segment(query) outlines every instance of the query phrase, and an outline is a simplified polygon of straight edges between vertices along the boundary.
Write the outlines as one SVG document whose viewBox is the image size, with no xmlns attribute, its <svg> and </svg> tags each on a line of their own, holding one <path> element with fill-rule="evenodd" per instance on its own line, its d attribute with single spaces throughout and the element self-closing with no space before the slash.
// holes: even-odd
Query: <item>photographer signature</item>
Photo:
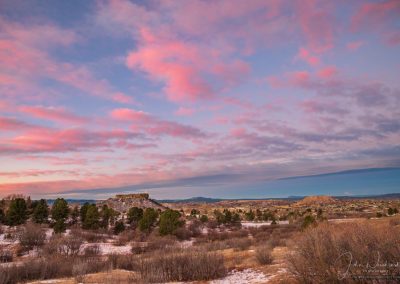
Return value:
<svg viewBox="0 0 400 284">
<path fill-rule="evenodd" d="M 352 267 L 355 268 L 362 269 L 365 271 L 369 271 L 379 269 L 397 268 L 400 267 L 400 263 L 399 262 L 389 263 L 387 261 L 383 262 L 381 262 L 381 257 L 379 252 L 377 252 L 377 256 L 376 261 L 372 264 L 368 262 L 364 263 L 362 263 L 358 261 L 353 259 L 353 256 L 351 252 L 346 252 L 342 254 L 335 260 L 335 264 L 342 264 L 344 261 L 345 265 L 343 271 L 338 271 L 338 280 L 342 280 L 346 278 L 350 275 L 350 270 Z"/>
</svg>

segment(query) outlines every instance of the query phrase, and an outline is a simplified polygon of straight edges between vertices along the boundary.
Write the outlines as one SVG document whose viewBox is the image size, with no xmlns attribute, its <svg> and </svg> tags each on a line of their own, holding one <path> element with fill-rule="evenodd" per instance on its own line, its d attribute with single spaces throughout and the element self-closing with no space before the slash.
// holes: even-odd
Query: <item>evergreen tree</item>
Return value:
<svg viewBox="0 0 400 284">
<path fill-rule="evenodd" d="M 196 209 L 192 209 L 190 214 L 193 218 L 194 217 L 200 214 L 200 211 Z"/>
<path fill-rule="evenodd" d="M 61 233 L 65 231 L 66 229 L 66 220 L 68 217 L 69 213 L 69 209 L 68 204 L 66 200 L 62 198 L 57 198 L 54 203 L 51 210 L 52 219 L 55 221 L 53 228 L 55 233 Z"/>
<path fill-rule="evenodd" d="M 124 231 L 125 230 L 125 226 L 123 221 L 117 221 L 115 224 L 114 230 L 114 234 L 117 235 Z"/>
<path fill-rule="evenodd" d="M 56 220 L 56 221 L 53 226 L 54 233 L 58 234 L 61 233 L 65 232 L 66 231 L 66 227 L 67 227 L 64 219 L 60 219 Z"/>
<path fill-rule="evenodd" d="M 52 207 L 51 212 L 52 218 L 56 221 L 62 219 L 65 221 L 68 217 L 69 213 L 69 209 L 68 204 L 66 200 L 62 198 L 57 198 L 54 203 Z"/>
<path fill-rule="evenodd" d="M 5 216 L 4 212 L 2 208 L 0 208 L 0 224 L 4 223 L 5 221 Z"/>
<path fill-rule="evenodd" d="M 158 212 L 152 208 L 146 208 L 146 209 L 143 214 L 143 216 L 140 220 L 138 224 L 141 231 L 150 231 L 151 227 L 154 225 L 157 220 L 158 214 Z"/>
<path fill-rule="evenodd" d="M 130 208 L 127 215 L 128 221 L 128 222 L 132 224 L 132 223 L 136 223 L 140 221 L 142 219 L 143 215 L 143 209 L 141 208 L 135 207 L 131 207 L 133 208 Z"/>
<path fill-rule="evenodd" d="M 216 220 L 218 224 L 222 224 L 225 223 L 225 215 L 218 210 L 217 209 L 213 211 L 215 212 L 213 212 Z"/>
<path fill-rule="evenodd" d="M 169 209 L 168 209 L 161 213 L 159 223 L 159 232 L 161 236 L 171 234 L 177 229 L 183 225 L 183 221 L 181 220 L 180 219 L 181 215 L 178 211 Z"/>
<path fill-rule="evenodd" d="M 246 212 L 245 215 L 246 220 L 251 221 L 253 221 L 255 218 L 255 214 L 250 208 L 249 212 Z"/>
<path fill-rule="evenodd" d="M 32 218 L 35 223 L 46 223 L 49 215 L 49 208 L 47 204 L 46 200 L 42 199 L 32 204 L 35 204 L 33 210 L 33 214 Z"/>
<path fill-rule="evenodd" d="M 316 222 L 315 218 L 311 215 L 307 215 L 304 219 L 302 225 L 302 229 L 305 229 L 312 225 L 314 225 Z"/>
<path fill-rule="evenodd" d="M 90 203 L 86 202 L 85 202 L 83 206 L 81 206 L 80 211 L 80 218 L 82 225 L 84 221 L 85 220 L 87 211 L 90 206 Z"/>
<path fill-rule="evenodd" d="M 109 225 L 113 222 L 116 215 L 116 213 L 113 209 L 108 207 L 107 205 L 103 205 L 100 213 L 101 219 L 100 226 L 103 228 L 108 228 Z"/>
<path fill-rule="evenodd" d="M 71 219 L 71 225 L 76 225 L 78 223 L 78 219 L 80 215 L 80 213 L 78 207 L 79 206 L 74 206 L 73 210 L 72 210 L 70 215 Z"/>
<path fill-rule="evenodd" d="M 239 214 L 235 212 L 232 216 L 232 223 L 240 223 L 240 216 Z"/>
<path fill-rule="evenodd" d="M 228 224 L 226 223 L 231 223 L 232 221 L 232 214 L 228 209 L 224 209 L 223 214 L 224 212 L 224 218 L 223 223 Z"/>
<path fill-rule="evenodd" d="M 92 204 L 88 207 L 85 218 L 83 222 L 83 228 L 86 229 L 92 229 L 94 230 L 99 228 L 100 222 L 99 223 L 100 215 L 97 206 L 94 204 Z"/>
<path fill-rule="evenodd" d="M 208 216 L 207 215 L 203 215 L 200 217 L 200 221 L 203 223 L 208 222 Z"/>
<path fill-rule="evenodd" d="M 11 226 L 21 225 L 22 224 L 26 221 L 28 217 L 27 206 L 26 202 L 24 198 L 16 198 L 11 201 L 11 202 L 6 214 L 6 223 Z"/>
</svg>

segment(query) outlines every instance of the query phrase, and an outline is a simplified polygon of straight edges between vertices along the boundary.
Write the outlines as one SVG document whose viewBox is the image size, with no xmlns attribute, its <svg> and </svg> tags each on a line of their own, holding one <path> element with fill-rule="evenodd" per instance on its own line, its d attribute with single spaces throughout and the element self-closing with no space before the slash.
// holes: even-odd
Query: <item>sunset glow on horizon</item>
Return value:
<svg viewBox="0 0 400 284">
<path fill-rule="evenodd" d="M 261 196 L 280 196 L 264 183 L 295 176 L 305 176 L 359 169 L 400 168 L 400 0 L 366 1 L 263 0 L 241 1 L 168 1 L 135 1 L 121 0 L 99 1 L 24 1 L 0 0 L 0 198 L 15 193 L 39 197 L 104 198 L 122 189 L 126 191 L 148 191 L 156 197 L 167 198 L 198 196 L 247 196 L 247 190 L 252 190 Z M 285 185 L 284 195 L 304 195 L 304 191 Z M 333 189 L 326 194 L 348 194 L 347 190 Z"/>
</svg>

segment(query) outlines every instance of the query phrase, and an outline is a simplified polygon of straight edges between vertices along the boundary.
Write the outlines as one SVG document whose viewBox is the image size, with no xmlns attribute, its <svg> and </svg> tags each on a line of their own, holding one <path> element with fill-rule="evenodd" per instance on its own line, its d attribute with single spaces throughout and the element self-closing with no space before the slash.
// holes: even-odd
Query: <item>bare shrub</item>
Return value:
<svg viewBox="0 0 400 284">
<path fill-rule="evenodd" d="M 230 239 L 230 247 L 235 249 L 236 250 L 247 250 L 252 245 L 252 241 L 248 238 L 247 237 L 245 238 L 238 238 Z"/>
<path fill-rule="evenodd" d="M 226 231 L 220 232 L 219 232 L 215 230 L 210 230 L 208 234 L 207 235 L 207 239 L 210 241 L 214 241 L 219 240 L 219 241 L 228 239 L 229 237 L 229 233 L 225 232 Z"/>
<path fill-rule="evenodd" d="M 46 234 L 45 233 L 40 226 L 41 225 L 31 224 L 27 224 L 22 230 L 19 235 L 19 240 L 21 245 L 24 249 L 28 250 L 42 246 L 44 243 L 46 238 Z"/>
<path fill-rule="evenodd" d="M 192 231 L 184 227 L 180 227 L 175 230 L 174 234 L 178 239 L 182 241 L 185 240 L 190 240 L 193 235 Z"/>
<path fill-rule="evenodd" d="M 137 256 L 133 255 L 122 255 L 112 254 L 108 256 L 108 260 L 110 263 L 112 268 L 115 269 L 122 269 L 132 271 L 138 270 L 138 260 Z"/>
<path fill-rule="evenodd" d="M 218 222 L 215 220 L 209 220 L 207 223 L 207 228 L 212 229 L 216 229 L 218 226 Z"/>
<path fill-rule="evenodd" d="M 195 219 L 188 225 L 187 229 L 191 232 L 191 236 L 193 237 L 197 237 L 201 235 L 202 233 L 201 228 L 203 224 L 202 223 L 202 222 L 196 219 Z M 178 235 L 177 237 L 179 238 Z"/>
<path fill-rule="evenodd" d="M 106 233 L 102 231 L 98 230 L 99 231 L 89 230 L 83 230 L 80 228 L 75 228 L 71 230 L 70 235 L 84 240 L 90 243 L 95 243 L 102 242 L 106 241 L 107 237 L 108 237 Z"/>
<path fill-rule="evenodd" d="M 343 281 L 350 283 L 358 281 L 351 278 L 352 275 L 357 275 L 372 276 L 365 272 L 368 265 L 387 264 L 383 269 L 379 269 L 374 272 L 374 277 L 396 277 L 400 276 L 400 271 L 398 266 L 390 265 L 398 262 L 400 257 L 400 248 L 398 245 L 400 241 L 400 228 L 391 226 L 388 224 L 372 224 L 365 222 L 364 223 L 332 224 L 324 223 L 315 228 L 310 228 L 300 235 L 296 241 L 297 245 L 294 248 L 294 253 L 289 255 L 288 259 L 290 266 L 290 271 L 295 278 L 302 282 L 311 283 L 337 283 Z M 356 263 L 360 265 L 350 265 Z"/>
<path fill-rule="evenodd" d="M 84 277 L 88 270 L 88 263 L 84 261 L 79 261 L 75 263 L 72 268 L 72 274 L 75 278 L 78 283 L 82 283 L 84 281 Z"/>
<path fill-rule="evenodd" d="M 9 250 L 4 248 L 0 248 L 0 263 L 5 263 L 14 261 L 13 260 L 13 255 L 12 251 Z"/>
<path fill-rule="evenodd" d="M 84 255 L 88 257 L 91 257 L 100 255 L 100 246 L 96 244 L 92 244 L 85 247 L 84 251 Z"/>
<path fill-rule="evenodd" d="M 89 258 L 83 258 L 67 257 L 53 256 L 53 257 L 28 260 L 19 265 L 14 265 L 7 267 L 0 267 L 0 284 L 11 284 L 37 280 L 43 280 L 47 279 L 60 278 L 83 275 L 85 273 L 94 273 L 107 270 L 109 266 L 108 260 Z"/>
<path fill-rule="evenodd" d="M 43 252 L 47 255 L 51 255 L 58 254 L 64 256 L 71 256 L 78 255 L 80 251 L 80 248 L 83 243 L 82 239 L 76 236 L 71 235 L 69 236 L 55 236 L 47 243 L 43 249 Z"/>
<path fill-rule="evenodd" d="M 260 246 L 255 249 L 255 255 L 257 260 L 259 264 L 263 265 L 267 265 L 272 264 L 273 260 L 272 253 L 271 255 L 272 250 L 270 246 Z"/>
<path fill-rule="evenodd" d="M 164 254 L 158 254 L 139 259 L 139 270 L 141 277 L 144 282 L 158 282 L 181 281 L 193 281 L 208 280 L 222 277 L 226 275 L 226 269 L 224 265 L 224 260 L 222 255 L 216 253 L 189 251 L 183 251 Z"/>
<path fill-rule="evenodd" d="M 134 239 L 135 239 L 135 232 L 130 230 L 125 230 L 124 232 L 120 233 L 114 243 L 114 245 L 119 246 L 123 246 L 125 245 Z"/>
</svg>

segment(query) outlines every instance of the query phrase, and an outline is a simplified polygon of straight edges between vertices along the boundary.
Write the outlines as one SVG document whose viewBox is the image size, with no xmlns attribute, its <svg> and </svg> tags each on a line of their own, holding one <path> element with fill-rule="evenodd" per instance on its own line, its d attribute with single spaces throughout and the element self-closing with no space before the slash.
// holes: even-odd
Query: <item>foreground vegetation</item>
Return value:
<svg viewBox="0 0 400 284">
<path fill-rule="evenodd" d="M 99 208 L 95 205 L 70 206 L 64 199 L 58 199 L 50 208 L 45 201 L 31 201 L 24 198 L 16 197 L 3 202 L 2 226 L 0 226 L 0 236 L 4 241 L 0 246 L 0 284 L 18 283 L 39 280 L 65 278 L 72 283 L 89 281 L 90 275 L 111 275 L 112 279 L 102 276 L 100 283 L 155 283 L 177 281 L 205 281 L 227 277 L 238 271 L 245 271 L 250 268 L 271 283 L 353 283 L 368 282 L 367 276 L 377 283 L 396 283 L 400 276 L 400 219 L 395 211 L 386 218 L 357 220 L 343 223 L 328 222 L 322 210 L 304 210 L 304 215 L 295 222 L 279 224 L 279 217 L 264 226 L 254 227 L 242 227 L 243 216 L 254 214 L 255 218 L 260 213 L 256 210 L 239 211 L 214 209 L 210 215 L 193 208 L 188 214 L 178 210 L 165 210 L 143 209 L 135 207 L 122 214 L 104 206 Z M 117 279 L 122 270 L 125 279 Z M 273 212 L 270 208 L 259 212 Z M 104 246 L 113 249 L 104 252 Z M 371 266 L 381 267 L 374 271 Z"/>
</svg>

